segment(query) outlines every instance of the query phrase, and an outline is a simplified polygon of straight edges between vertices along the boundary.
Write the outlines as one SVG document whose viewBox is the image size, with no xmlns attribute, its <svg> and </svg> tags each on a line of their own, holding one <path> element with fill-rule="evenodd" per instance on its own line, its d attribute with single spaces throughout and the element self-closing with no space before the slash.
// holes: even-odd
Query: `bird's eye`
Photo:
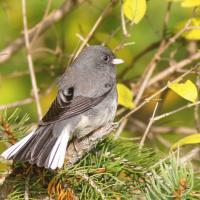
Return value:
<svg viewBox="0 0 200 200">
<path fill-rule="evenodd" d="M 101 58 L 107 63 L 108 63 L 110 59 L 109 60 L 109 56 L 105 55 Z"/>
</svg>

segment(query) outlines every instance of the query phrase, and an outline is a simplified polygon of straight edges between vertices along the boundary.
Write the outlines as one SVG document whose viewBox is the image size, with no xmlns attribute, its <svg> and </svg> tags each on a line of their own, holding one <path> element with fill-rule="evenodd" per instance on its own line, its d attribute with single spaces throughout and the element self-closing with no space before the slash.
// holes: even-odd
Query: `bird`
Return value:
<svg viewBox="0 0 200 200">
<path fill-rule="evenodd" d="M 58 89 L 57 96 L 44 116 L 39 122 L 37 128 L 31 132 L 26 136 L 3 152 L 1 156 L 7 159 L 11 159 L 15 161 L 27 162 L 42 167 L 53 170 L 61 168 L 64 166 L 65 154 L 67 150 L 67 146 L 73 138 L 81 139 L 89 134 L 93 131 L 104 126 L 114 121 L 117 105 L 118 98 L 116 86 L 116 72 L 115 65 L 123 63 L 123 60 L 116 57 L 109 48 L 101 45 L 92 45 L 87 48 L 86 46 L 58 80 Z"/>
</svg>

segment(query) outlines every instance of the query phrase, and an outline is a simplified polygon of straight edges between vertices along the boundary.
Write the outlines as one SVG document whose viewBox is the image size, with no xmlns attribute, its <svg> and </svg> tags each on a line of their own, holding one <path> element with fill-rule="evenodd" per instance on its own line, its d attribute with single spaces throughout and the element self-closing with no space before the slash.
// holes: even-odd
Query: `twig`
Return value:
<svg viewBox="0 0 200 200">
<path fill-rule="evenodd" d="M 200 104 L 200 101 L 196 101 L 198 102 L 188 104 L 177 109 L 170 112 L 165 113 L 160 115 L 156 117 L 154 117 L 153 121 L 157 121 L 164 118 L 174 114 L 188 108 L 190 108 Z"/>
<path fill-rule="evenodd" d="M 113 50 L 114 54 L 117 50 L 118 51 L 123 48 L 128 46 L 135 45 L 135 42 L 129 42 L 123 41 L 119 43 Z"/>
<path fill-rule="evenodd" d="M 165 50 L 169 48 L 187 29 L 191 22 L 191 19 L 189 19 L 183 28 L 176 34 L 171 38 L 169 39 L 167 43 L 166 43 L 165 39 L 162 40 L 159 47 L 158 51 L 153 58 L 148 66 L 147 65 L 146 71 L 139 82 L 138 81 L 138 85 L 141 85 L 138 91 L 137 95 L 135 99 L 135 104 L 137 105 L 139 102 L 145 90 L 152 75 L 162 54 L 166 51 Z"/>
<path fill-rule="evenodd" d="M 83 43 L 85 39 L 84 38 L 81 34 L 77 33 L 76 34 L 76 35 Z M 86 46 L 88 47 L 89 45 L 87 42 Z"/>
<path fill-rule="evenodd" d="M 138 85 L 140 85 L 139 89 L 137 93 L 137 95 L 134 102 L 135 102 L 136 106 L 138 104 L 141 98 L 152 75 L 157 65 L 158 60 L 160 59 L 160 55 L 161 55 L 163 51 L 163 47 L 165 43 L 165 40 L 162 40 L 159 47 L 158 51 L 153 58 L 143 74 L 144 74 L 141 79 L 138 83 Z"/>
<path fill-rule="evenodd" d="M 157 135 L 156 138 L 161 144 L 168 148 L 170 148 L 172 145 L 172 143 L 171 143 L 160 135 Z"/>
<path fill-rule="evenodd" d="M 200 149 L 199 147 L 197 147 L 193 149 L 185 155 L 180 159 L 180 162 L 183 163 L 190 161 L 195 157 L 199 155 Z"/>
<path fill-rule="evenodd" d="M 112 31 L 108 36 L 108 37 L 104 42 L 103 41 L 101 45 L 104 46 L 108 43 L 109 43 L 112 38 L 118 33 L 121 31 L 121 25 L 118 26 L 113 30 Z M 130 24 L 129 20 L 128 22 L 127 20 L 126 24 Z"/>
<path fill-rule="evenodd" d="M 49 12 L 52 2 L 52 0 L 48 0 L 47 6 L 45 10 L 44 15 L 42 19 L 40 24 L 39 25 L 36 30 L 36 33 L 35 33 L 33 38 L 30 43 L 30 46 L 32 46 L 32 45 L 35 41 L 39 34 L 42 28 L 42 25 L 45 20 L 45 19 L 47 16 Z"/>
<path fill-rule="evenodd" d="M 162 40 L 161 41 L 157 52 L 153 58 L 150 63 L 147 67 L 147 69 L 145 73 L 144 71 L 144 75 L 139 82 L 138 86 L 139 85 L 141 85 L 141 86 L 138 91 L 138 93 L 135 99 L 136 106 L 138 104 L 149 81 L 156 67 L 157 63 L 159 60 L 161 55 L 168 47 L 166 43 L 165 35 L 166 33 L 167 26 L 169 19 L 170 11 L 172 3 L 170 2 L 169 1 L 167 8 L 164 19 L 163 28 Z"/>
<path fill-rule="evenodd" d="M 171 66 L 170 67 L 166 67 L 166 70 L 163 71 L 156 75 L 149 81 L 148 86 L 149 87 L 158 82 L 164 80 L 164 78 L 165 78 L 169 76 L 178 70 L 179 70 L 195 61 L 196 60 L 200 59 L 200 52 L 197 52 L 197 53 L 191 56 L 190 57 L 183 60 L 178 63 Z"/>
<path fill-rule="evenodd" d="M 30 51 L 30 45 L 28 33 L 27 19 L 26 12 L 26 0 L 22 0 L 22 10 L 23 20 L 24 30 L 25 44 L 27 51 L 27 55 L 28 65 L 30 73 L 31 80 L 32 84 L 33 93 L 37 109 L 37 110 L 39 121 L 42 117 L 42 113 L 41 106 L 39 101 L 39 97 L 37 84 L 34 69 L 32 57 Z"/>
<path fill-rule="evenodd" d="M 129 66 L 124 69 L 120 74 L 119 76 L 122 77 L 124 77 L 127 72 L 131 69 L 132 69 L 136 62 L 141 58 L 151 51 L 158 47 L 160 43 L 160 41 L 156 41 L 158 42 L 155 42 L 151 44 L 148 46 L 134 57 L 133 57 L 131 62 Z"/>
<path fill-rule="evenodd" d="M 29 200 L 29 184 L 30 178 L 30 174 L 28 174 L 25 181 L 25 187 L 24 196 L 24 200 Z"/>
<path fill-rule="evenodd" d="M 118 124 L 122 123 L 122 121 L 123 121 L 127 118 L 131 116 L 131 115 L 137 111 L 145 105 L 150 101 L 156 97 L 158 95 L 164 91 L 168 88 L 168 85 L 165 85 L 165 86 L 149 97 L 147 98 L 141 103 L 132 110 L 129 112 L 118 121 Z M 192 72 L 197 68 L 199 67 L 197 66 L 194 67 L 183 74 L 177 78 L 173 81 L 170 83 L 178 82 L 180 81 L 186 76 Z"/>
<path fill-rule="evenodd" d="M 111 0 L 108 4 L 104 9 L 101 14 L 98 18 L 90 31 L 87 36 L 84 40 L 81 45 L 78 49 L 73 59 L 73 60 L 76 59 L 76 58 L 83 49 L 88 42 L 91 38 L 102 21 L 107 14 L 110 9 L 111 7 L 112 9 L 113 4 L 117 2 L 115 0 Z"/>
<path fill-rule="evenodd" d="M 33 102 L 33 98 L 26 98 L 26 99 L 14 102 L 9 104 L 1 105 L 0 106 L 0 110 L 3 110 L 12 108 L 24 105 L 28 104 Z"/>
<path fill-rule="evenodd" d="M 30 97 L 30 98 L 23 99 L 23 100 L 16 101 L 12 103 L 1 105 L 0 106 L 0 110 L 3 110 L 12 108 L 16 107 L 21 106 L 32 103 L 33 101 L 34 103 L 34 99 Z M 44 92 L 45 93 L 41 93 L 41 96 L 47 96 L 52 90 L 52 89 L 56 83 L 56 81 L 53 81 Z"/>
<path fill-rule="evenodd" d="M 194 110 L 194 118 L 197 132 L 200 133 L 200 124 L 199 109 L 199 105 L 197 105 L 199 104 L 195 105 Z M 200 92 L 200 73 L 198 72 L 197 71 L 196 85 L 197 85 L 198 93 Z M 198 99 L 199 101 L 199 96 Z"/>
<path fill-rule="evenodd" d="M 173 132 L 186 135 L 192 134 L 196 132 L 197 131 L 193 128 L 185 127 L 176 127 L 160 126 L 152 126 L 151 128 L 151 132 L 157 134 L 161 134 L 166 133 Z M 137 131 L 141 132 L 145 131 L 146 127 L 145 123 L 144 123 L 141 121 L 134 119 L 131 118 L 130 120 L 133 124 L 133 126 L 129 129 L 132 131 Z"/>
<path fill-rule="evenodd" d="M 163 32 L 162 37 L 164 38 L 166 34 L 168 22 L 169 22 L 171 8 L 172 6 L 172 2 L 168 2 L 166 11 L 164 19 L 163 28 Z"/>
<path fill-rule="evenodd" d="M 114 137 L 115 140 L 119 138 L 121 133 L 125 127 L 128 121 L 128 119 L 125 119 L 120 125 L 117 130 Z"/>
<path fill-rule="evenodd" d="M 141 149 L 144 145 L 145 140 L 153 123 L 155 121 L 153 120 L 157 110 L 158 106 L 158 102 L 157 102 L 154 109 L 152 116 L 150 119 L 147 127 L 141 140 L 139 147 Z"/>
<path fill-rule="evenodd" d="M 67 13 L 71 11 L 72 7 L 83 2 L 85 0 L 76 0 L 78 1 L 70 0 L 66 0 L 59 8 L 48 15 L 42 23 L 40 22 L 34 26 L 30 31 L 29 29 L 28 35 L 30 40 L 33 38 L 36 33 L 37 29 L 38 30 L 38 26 L 41 27 L 39 32 L 38 33 L 38 35 L 40 35 L 47 30 L 55 23 L 61 20 Z M 25 43 L 24 37 L 23 35 L 19 37 L 4 49 L 0 52 L 1 56 L 0 57 L 0 64 L 3 63 L 9 59 L 12 55 L 18 51 L 23 47 Z"/>
<path fill-rule="evenodd" d="M 98 188 L 95 182 L 85 174 L 77 171 L 76 174 L 81 177 L 91 185 L 91 187 L 93 187 L 100 195 L 102 200 L 106 200 L 106 198 L 103 192 L 100 188 Z"/>
<path fill-rule="evenodd" d="M 129 35 L 129 34 L 126 27 L 126 21 L 124 15 L 123 7 L 123 3 L 122 0 L 120 0 L 120 4 L 121 18 L 121 23 L 122 29 L 124 36 L 128 37 Z"/>
</svg>

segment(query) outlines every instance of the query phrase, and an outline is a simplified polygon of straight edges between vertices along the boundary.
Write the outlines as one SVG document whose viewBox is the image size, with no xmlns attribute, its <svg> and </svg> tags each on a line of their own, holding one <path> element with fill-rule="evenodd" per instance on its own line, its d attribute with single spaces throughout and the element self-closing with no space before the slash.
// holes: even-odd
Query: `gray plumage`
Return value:
<svg viewBox="0 0 200 200">
<path fill-rule="evenodd" d="M 62 76 L 59 81 L 58 88 L 58 93 L 56 98 L 46 114 L 40 122 L 37 129 L 28 135 L 20 141 L 5 151 L 2 156 L 7 159 L 11 159 L 19 161 L 27 161 L 40 167 L 55 169 L 63 167 L 66 149 L 69 141 L 74 137 L 81 138 L 87 135 L 91 132 L 113 121 L 114 119 L 117 106 L 116 76 L 114 64 L 120 64 L 121 59 L 116 59 L 110 49 L 99 45 L 96 45 L 85 48 Z"/>
</svg>

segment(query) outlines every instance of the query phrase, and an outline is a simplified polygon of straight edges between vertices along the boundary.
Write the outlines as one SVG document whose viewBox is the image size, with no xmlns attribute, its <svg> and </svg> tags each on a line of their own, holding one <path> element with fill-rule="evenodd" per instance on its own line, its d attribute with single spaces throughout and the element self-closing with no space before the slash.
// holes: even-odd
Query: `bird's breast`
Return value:
<svg viewBox="0 0 200 200">
<path fill-rule="evenodd" d="M 87 111 L 80 116 L 80 120 L 77 126 L 75 133 L 75 135 L 79 137 L 83 137 L 93 131 L 101 127 L 113 122 L 115 115 L 117 107 L 117 95 L 113 95 L 115 96 L 109 96 L 109 98 L 105 98 L 103 101 L 93 108 Z"/>
</svg>

